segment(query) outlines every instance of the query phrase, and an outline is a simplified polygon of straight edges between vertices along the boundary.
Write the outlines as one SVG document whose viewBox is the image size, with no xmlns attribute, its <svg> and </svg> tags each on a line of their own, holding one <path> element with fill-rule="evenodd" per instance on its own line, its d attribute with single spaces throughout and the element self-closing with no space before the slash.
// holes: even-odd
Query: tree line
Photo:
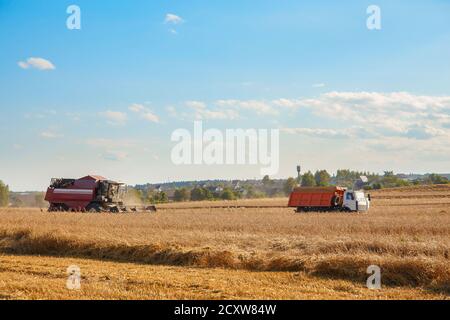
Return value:
<svg viewBox="0 0 450 320">
<path fill-rule="evenodd" d="M 235 200 L 242 197 L 242 193 L 231 188 L 226 187 L 217 191 L 213 191 L 205 187 L 197 186 L 193 188 L 178 188 L 173 191 L 173 195 L 171 200 L 178 202 L 189 201 L 221 200 Z M 169 200 L 168 192 L 155 190 L 141 190 L 133 188 L 129 188 L 127 192 L 133 196 L 130 198 L 138 199 L 139 202 L 156 204 L 161 203 L 167 203 Z"/>
<path fill-rule="evenodd" d="M 264 176 L 260 182 L 261 186 L 250 185 L 243 183 L 241 188 L 223 187 L 223 183 L 219 183 L 215 186 L 207 187 L 200 186 L 176 188 L 170 199 L 177 202 L 190 201 L 219 200 L 233 200 L 243 198 L 256 198 L 284 196 L 288 196 L 294 188 L 299 186 L 306 187 L 312 187 L 317 186 L 321 187 L 338 185 L 343 187 L 369 190 L 387 188 L 407 186 L 421 184 L 438 184 L 449 183 L 448 179 L 437 174 L 429 174 L 423 179 L 415 181 L 408 181 L 397 176 L 391 171 L 385 171 L 383 175 L 362 171 L 354 171 L 346 169 L 339 169 L 333 176 L 326 170 L 318 170 L 314 172 L 308 171 L 296 178 L 292 177 L 286 178 L 280 186 L 279 180 L 273 180 L 268 176 Z M 168 202 L 167 192 L 149 191 L 153 196 L 146 197 L 148 201 L 154 203 Z M 367 177 L 367 181 L 363 182 L 360 178 L 362 176 Z"/>
<path fill-rule="evenodd" d="M 9 187 L 4 182 L 0 180 L 0 207 L 5 207 L 9 205 Z"/>
<path fill-rule="evenodd" d="M 299 186 L 305 187 L 338 185 L 349 188 L 359 188 L 367 190 L 387 188 L 402 187 L 415 185 L 444 184 L 450 183 L 448 179 L 438 174 L 428 174 L 423 178 L 412 180 L 403 179 L 395 175 L 393 171 L 385 171 L 383 175 L 367 172 L 354 171 L 346 169 L 338 169 L 335 175 L 331 176 L 326 170 L 318 170 L 314 173 L 308 171 L 296 179 L 291 177 L 286 180 L 284 189 L 286 194 L 290 193 L 294 187 Z M 361 175 L 367 177 L 367 181 L 365 182 L 360 180 Z"/>
<path fill-rule="evenodd" d="M 280 197 L 289 195 L 295 187 L 331 186 L 336 185 L 351 188 L 355 188 L 368 190 L 426 184 L 444 184 L 449 183 L 448 179 L 438 174 L 429 174 L 413 180 L 407 180 L 400 177 L 392 171 L 385 171 L 383 175 L 361 171 L 354 171 L 346 169 L 339 169 L 333 176 L 326 170 L 308 171 L 296 178 L 281 179 L 273 180 L 268 176 L 264 176 L 262 180 L 250 182 L 244 181 L 239 181 L 235 184 L 224 181 L 214 182 L 208 185 L 196 185 L 165 190 L 146 188 L 129 188 L 127 197 L 140 203 L 150 203 L 155 204 L 168 202 L 169 200 L 178 201 L 231 200 L 246 198 Z M 4 207 L 10 204 L 17 207 L 24 206 L 32 206 L 43 207 L 46 205 L 43 192 L 35 193 L 34 198 L 25 202 L 15 193 L 10 194 L 9 186 L 0 180 L 0 207 Z M 367 177 L 366 183 L 360 180 L 361 175 Z"/>
</svg>

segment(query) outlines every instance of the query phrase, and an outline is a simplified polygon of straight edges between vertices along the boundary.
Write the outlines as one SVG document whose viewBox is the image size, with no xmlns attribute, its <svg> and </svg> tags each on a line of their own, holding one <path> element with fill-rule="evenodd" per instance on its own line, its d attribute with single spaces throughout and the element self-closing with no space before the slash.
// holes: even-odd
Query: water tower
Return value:
<svg viewBox="0 0 450 320">
<path fill-rule="evenodd" d="M 297 165 L 297 171 L 298 175 L 297 180 L 298 184 L 301 185 L 301 166 L 299 165 Z"/>
</svg>

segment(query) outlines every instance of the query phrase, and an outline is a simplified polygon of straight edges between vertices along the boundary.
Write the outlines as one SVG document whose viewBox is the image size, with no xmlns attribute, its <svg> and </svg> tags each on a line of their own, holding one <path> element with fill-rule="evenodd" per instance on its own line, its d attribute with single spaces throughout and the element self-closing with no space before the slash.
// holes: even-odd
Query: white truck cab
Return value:
<svg viewBox="0 0 450 320">
<path fill-rule="evenodd" d="M 346 190 L 344 194 L 343 205 L 344 209 L 348 211 L 357 211 L 366 212 L 369 210 L 370 204 L 370 194 L 366 197 L 363 191 L 360 191 Z"/>
</svg>

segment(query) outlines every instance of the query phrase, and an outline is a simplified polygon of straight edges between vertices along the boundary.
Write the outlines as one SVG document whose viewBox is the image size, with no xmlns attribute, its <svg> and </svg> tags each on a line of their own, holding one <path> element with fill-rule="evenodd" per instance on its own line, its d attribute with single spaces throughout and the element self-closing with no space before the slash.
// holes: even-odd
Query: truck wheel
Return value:
<svg viewBox="0 0 450 320">
<path fill-rule="evenodd" d="M 67 205 L 63 204 L 51 204 L 50 209 L 49 207 L 49 212 L 65 212 L 69 211 L 69 207 Z"/>
</svg>

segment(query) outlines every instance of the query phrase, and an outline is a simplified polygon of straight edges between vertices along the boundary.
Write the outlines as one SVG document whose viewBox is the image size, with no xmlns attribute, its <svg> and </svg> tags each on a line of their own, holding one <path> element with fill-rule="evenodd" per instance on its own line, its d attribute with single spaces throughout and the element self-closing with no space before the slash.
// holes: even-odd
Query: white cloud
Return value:
<svg viewBox="0 0 450 320">
<path fill-rule="evenodd" d="M 42 138 L 49 139 L 53 139 L 62 137 L 63 135 L 60 134 L 50 130 L 48 130 L 40 133 L 40 135 Z"/>
<path fill-rule="evenodd" d="M 406 136 L 411 138 L 418 139 L 425 139 L 423 140 L 429 139 L 435 137 L 442 136 L 446 135 L 446 130 L 433 127 L 429 125 L 420 125 L 416 124 L 409 127 L 406 132 Z M 449 137 L 450 139 L 450 134 Z"/>
<path fill-rule="evenodd" d="M 273 103 L 280 107 L 301 108 L 309 111 L 316 116 L 318 121 L 324 119 L 328 123 L 332 120 L 330 127 L 316 129 L 294 128 L 285 128 L 281 130 L 287 133 L 320 138 L 324 139 L 345 138 L 346 140 L 341 143 L 341 147 L 352 152 L 357 149 L 359 154 L 367 154 L 368 161 L 375 161 L 380 164 L 393 163 L 403 166 L 407 163 L 433 163 L 441 161 L 449 161 L 450 149 L 450 127 L 448 123 L 450 116 L 450 96 L 435 96 L 417 95 L 406 92 L 383 93 L 377 92 L 329 92 L 318 97 L 307 99 L 287 99 L 281 103 Z M 329 147 L 334 146 L 331 141 Z"/>
<path fill-rule="evenodd" d="M 203 102 L 199 101 L 187 101 L 185 105 L 193 110 L 195 119 L 200 120 L 212 119 L 219 120 L 223 120 L 227 119 L 231 120 L 235 119 L 239 117 L 238 111 L 228 108 L 229 109 L 208 109 L 207 105 Z"/>
<path fill-rule="evenodd" d="M 449 119 L 450 107 L 450 96 L 432 96 L 416 95 L 405 92 L 382 93 L 376 92 L 329 92 L 316 98 L 304 99 L 280 99 L 272 101 L 274 106 L 294 109 L 303 108 L 310 110 L 316 117 L 334 119 L 337 124 L 349 126 L 360 126 L 386 136 L 404 136 L 416 139 L 425 139 L 450 134 L 446 125 Z"/>
<path fill-rule="evenodd" d="M 147 111 L 142 114 L 142 118 L 146 120 L 151 122 L 158 123 L 159 121 L 159 117 L 151 112 L 149 111 Z"/>
<path fill-rule="evenodd" d="M 170 116 L 175 117 L 179 116 L 178 115 L 178 113 L 175 107 L 173 106 L 169 106 L 165 108 L 167 109 L 166 110 Z"/>
<path fill-rule="evenodd" d="M 29 68 L 29 67 L 28 63 L 23 61 L 19 61 L 18 63 L 19 67 L 23 68 L 21 69 L 25 69 Z"/>
<path fill-rule="evenodd" d="M 336 138 L 340 139 L 345 138 L 351 138 L 353 135 L 350 130 L 346 129 L 332 129 L 310 128 L 282 128 L 281 131 L 286 133 L 293 134 L 298 134 L 307 136 L 311 137 L 320 138 L 334 139 Z"/>
<path fill-rule="evenodd" d="M 43 58 L 35 57 L 31 57 L 24 61 L 19 61 L 18 64 L 22 69 L 34 68 L 40 70 L 54 70 L 55 68 L 54 64 L 48 60 L 47 60 Z"/>
<path fill-rule="evenodd" d="M 115 148 L 126 148 L 133 147 L 136 143 L 135 141 L 131 140 L 116 139 L 96 138 L 90 138 L 85 141 L 85 143 L 89 146 L 96 148 L 114 149 Z"/>
<path fill-rule="evenodd" d="M 105 152 L 101 154 L 102 158 L 113 161 L 118 161 L 126 159 L 128 156 L 129 155 L 125 152 L 121 151 L 105 151 Z"/>
<path fill-rule="evenodd" d="M 80 121 L 81 119 L 81 115 L 77 113 L 67 112 L 69 113 L 64 114 L 68 117 L 73 121 Z"/>
<path fill-rule="evenodd" d="M 325 87 L 325 84 L 323 83 L 315 83 L 317 84 L 313 84 L 312 87 L 315 88 L 320 88 Z"/>
<path fill-rule="evenodd" d="M 171 13 L 167 13 L 165 17 L 165 23 L 174 24 L 179 24 L 184 22 L 184 20 L 179 16 Z"/>
<path fill-rule="evenodd" d="M 240 100 L 236 99 L 218 100 L 213 103 L 212 109 L 203 101 L 187 101 L 185 105 L 194 110 L 194 114 L 197 119 L 237 119 L 241 110 L 251 111 L 262 116 L 282 116 L 286 113 L 281 109 L 293 110 L 302 109 L 310 112 L 317 117 L 332 119 L 336 125 L 335 127 L 359 128 L 358 133 L 362 137 L 371 137 L 383 135 L 388 136 L 402 136 L 414 139 L 424 139 L 450 135 L 450 96 L 434 96 L 416 95 L 406 92 L 381 93 L 377 92 L 338 92 L 334 91 L 323 94 L 315 98 L 304 98 L 294 99 L 282 98 L 271 100 Z M 167 110 L 173 115 L 185 115 L 186 113 L 178 114 L 173 107 Z"/>
<path fill-rule="evenodd" d="M 23 148 L 23 146 L 19 144 L 13 144 L 13 149 L 16 150 L 22 150 Z"/>
<path fill-rule="evenodd" d="M 54 110 L 41 110 L 43 111 L 35 112 L 29 112 L 24 114 L 24 117 L 27 119 L 42 119 L 50 117 L 57 115 L 57 112 Z"/>
<path fill-rule="evenodd" d="M 90 138 L 83 141 L 82 143 L 87 146 L 91 149 L 98 153 L 98 156 L 105 160 L 114 161 L 119 161 L 139 156 L 142 157 L 143 153 L 155 152 L 154 147 L 149 148 L 148 141 L 143 142 L 142 140 L 137 139 L 122 139 L 100 138 Z"/>
<path fill-rule="evenodd" d="M 273 100 L 272 103 L 274 106 L 279 107 L 290 109 L 297 109 L 301 100 L 289 99 L 281 98 L 279 99 Z"/>
<path fill-rule="evenodd" d="M 130 150 L 137 147 L 137 142 L 133 140 L 121 139 L 95 138 L 91 138 L 84 141 L 85 144 L 93 149 L 101 152 L 99 156 L 106 160 L 117 161 L 122 160 L 128 157 Z"/>
<path fill-rule="evenodd" d="M 238 109 L 244 109 L 254 111 L 260 115 L 275 115 L 279 112 L 275 109 L 268 103 L 263 101 L 255 100 L 236 100 L 230 99 L 228 100 L 220 100 L 216 101 L 216 105 L 222 107 L 226 107 Z"/>
<path fill-rule="evenodd" d="M 132 104 L 129 108 L 130 111 L 140 114 L 142 118 L 146 120 L 151 122 L 158 123 L 160 119 L 159 118 L 156 114 L 155 114 L 149 109 L 144 106 L 145 105 L 139 104 Z"/>
<path fill-rule="evenodd" d="M 350 138 L 372 140 L 384 138 L 403 138 L 418 142 L 419 139 L 424 141 L 450 139 L 450 96 L 437 96 L 417 95 L 406 92 L 394 92 L 390 93 L 374 92 L 340 92 L 332 91 L 313 98 L 300 98 L 294 99 L 282 98 L 271 100 L 242 100 L 236 99 L 218 100 L 213 103 L 211 107 L 202 101 L 188 101 L 184 104 L 194 112 L 178 112 L 173 106 L 167 109 L 170 114 L 181 118 L 210 119 L 238 119 L 240 111 L 250 111 L 262 116 L 272 116 L 284 117 L 286 113 L 283 109 L 294 111 L 300 109 L 312 113 L 319 121 L 323 119 L 330 123 L 329 127 L 315 128 L 284 128 L 283 130 L 288 133 L 327 139 L 342 138 Z"/>
<path fill-rule="evenodd" d="M 202 110 L 206 109 L 206 103 L 199 101 L 188 101 L 184 104 L 189 107 L 198 110 Z"/>
<path fill-rule="evenodd" d="M 114 111 L 108 110 L 109 111 L 102 112 L 99 114 L 103 117 L 107 119 L 109 124 L 116 125 L 123 125 L 126 123 L 127 119 L 127 114 L 123 112 L 118 111 Z"/>
<path fill-rule="evenodd" d="M 132 104 L 128 109 L 133 112 L 137 113 L 141 112 L 145 110 L 145 107 L 141 104 Z"/>
</svg>

